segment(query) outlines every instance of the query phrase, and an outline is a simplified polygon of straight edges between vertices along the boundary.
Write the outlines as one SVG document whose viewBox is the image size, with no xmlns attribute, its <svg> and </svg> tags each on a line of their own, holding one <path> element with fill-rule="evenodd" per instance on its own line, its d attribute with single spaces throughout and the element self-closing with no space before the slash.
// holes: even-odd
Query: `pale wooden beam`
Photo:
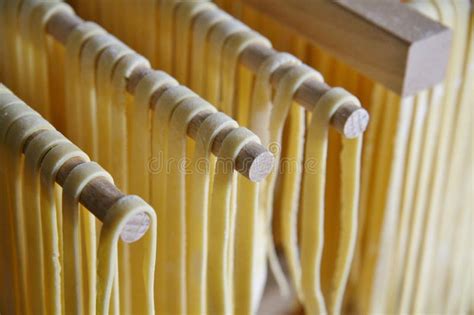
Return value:
<svg viewBox="0 0 474 315">
<path fill-rule="evenodd" d="M 382 84 L 402 96 L 412 95 L 443 80 L 448 62 L 452 37 L 451 30 L 421 14 L 408 6 L 394 0 L 241 0 L 244 2 L 290 27 L 315 44 L 372 79 Z"/>
</svg>

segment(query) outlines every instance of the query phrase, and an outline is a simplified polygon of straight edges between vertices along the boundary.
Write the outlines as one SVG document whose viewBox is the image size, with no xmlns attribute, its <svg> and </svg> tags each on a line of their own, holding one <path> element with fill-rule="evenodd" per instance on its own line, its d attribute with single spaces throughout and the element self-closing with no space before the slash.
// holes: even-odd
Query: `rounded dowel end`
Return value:
<svg viewBox="0 0 474 315">
<path fill-rule="evenodd" d="M 255 142 L 251 142 L 244 147 L 239 154 L 238 158 L 236 160 L 236 170 L 253 182 L 259 182 L 269 175 L 273 167 L 274 163 L 274 157 L 272 153 L 263 146 Z"/>
<path fill-rule="evenodd" d="M 256 157 L 250 167 L 248 177 L 251 181 L 255 182 L 259 182 L 266 178 L 272 170 L 274 163 L 275 158 L 270 152 L 266 151 Z"/>
<path fill-rule="evenodd" d="M 139 240 L 147 231 L 150 225 L 150 220 L 148 216 L 144 211 L 135 215 L 129 220 L 126 223 L 126 224 L 121 232 L 120 236 L 122 240 L 126 243 L 132 243 Z"/>
<path fill-rule="evenodd" d="M 339 108 L 333 116 L 331 122 L 341 134 L 345 137 L 349 139 L 357 138 L 363 134 L 367 128 L 369 121 L 369 113 L 364 108 L 357 106 L 353 104 L 345 104 Z"/>
</svg>

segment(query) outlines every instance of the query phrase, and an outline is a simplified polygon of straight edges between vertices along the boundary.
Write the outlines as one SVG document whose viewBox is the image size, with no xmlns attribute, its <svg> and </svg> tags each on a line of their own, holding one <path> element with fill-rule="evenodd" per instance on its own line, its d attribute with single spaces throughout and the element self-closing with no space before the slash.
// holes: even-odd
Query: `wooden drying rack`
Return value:
<svg viewBox="0 0 474 315">
<path fill-rule="evenodd" d="M 83 190 L 79 198 L 81 203 L 101 221 L 105 218 L 106 212 L 115 202 L 124 196 L 119 189 L 104 178 L 99 177 L 91 181 Z M 261 181 L 269 174 L 273 166 L 274 157 L 266 148 L 255 142 L 251 142 L 242 149 L 236 159 L 235 169 L 252 181 Z M 366 110 L 354 104 L 349 104 L 342 105 L 331 119 L 331 125 L 335 128 L 344 136 L 350 138 L 361 136 L 367 127 L 369 116 Z M 69 34 L 75 27 L 84 22 L 80 17 L 69 13 L 60 11 L 52 16 L 48 21 L 46 29 L 51 36 L 61 43 L 65 44 Z M 331 87 L 319 81 L 309 79 L 296 92 L 294 98 L 299 103 L 307 110 L 312 111 L 318 101 Z M 241 55 L 240 62 L 255 73 L 268 56 L 277 53 L 273 49 L 258 45 L 254 45 L 247 48 Z M 132 242 L 141 238 L 149 225 L 149 221 L 141 215 L 133 218 L 127 223 L 122 235 L 127 234 L 122 239 L 127 242 Z M 137 67 L 127 79 L 127 92 L 133 94 L 140 79 L 154 70 L 147 67 Z M 62 185 L 72 169 L 78 165 L 87 162 L 81 158 L 72 158 L 64 164 L 57 174 L 56 180 L 58 184 Z M 212 112 L 204 112 L 195 116 L 190 123 L 187 132 L 191 138 L 196 139 L 197 132 L 202 123 Z M 224 139 L 234 128 L 228 128 L 220 132 L 216 137 L 212 145 L 212 152 L 217 155 Z M 271 84 L 275 87 L 286 70 L 283 66 L 271 76 Z M 151 98 L 151 104 L 155 103 L 161 95 L 169 86 L 164 86 L 155 92 Z"/>
<path fill-rule="evenodd" d="M 355 104 L 348 103 L 340 107 L 333 116 L 331 120 L 331 125 L 339 131 L 344 136 L 348 138 L 354 138 L 362 135 L 367 127 L 369 119 L 369 114 L 365 109 L 360 107 Z M 78 25 L 85 22 L 80 17 L 66 12 L 58 12 L 50 18 L 47 24 L 47 32 L 60 42 L 64 44 L 66 41 L 69 33 Z M 296 91 L 294 98 L 299 104 L 309 111 L 313 111 L 321 96 L 331 89 L 326 83 L 313 79 L 309 79 Z M 268 56 L 278 53 L 274 50 L 261 45 L 252 45 L 243 51 L 240 60 L 241 63 L 252 71 L 257 72 L 260 66 Z M 141 78 L 153 70 L 149 68 L 137 68 L 127 79 L 127 91 L 133 95 L 136 86 Z M 271 76 L 271 84 L 275 87 L 288 68 L 282 66 Z M 188 135 L 194 139 L 199 126 L 203 120 L 191 120 Z M 247 155 L 242 152 L 237 159 L 237 166 L 240 160 L 252 161 L 257 156 Z M 218 150 L 214 150 L 220 148 L 220 144 L 225 136 L 223 137 L 219 134 L 213 146 L 213 152 L 217 154 Z M 243 175 L 248 177 L 249 169 L 243 169 Z M 159 96 L 160 90 L 152 97 L 152 101 Z"/>
</svg>

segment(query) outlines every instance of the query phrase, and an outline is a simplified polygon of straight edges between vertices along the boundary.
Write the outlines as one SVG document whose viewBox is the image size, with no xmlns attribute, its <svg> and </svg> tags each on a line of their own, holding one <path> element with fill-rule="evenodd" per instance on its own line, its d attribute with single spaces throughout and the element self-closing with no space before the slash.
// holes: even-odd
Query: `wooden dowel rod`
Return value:
<svg viewBox="0 0 474 315">
<path fill-rule="evenodd" d="M 250 142 L 242 148 L 237 157 L 235 163 L 235 169 L 244 176 L 255 182 L 263 180 L 271 171 L 274 161 L 274 156 L 263 146 L 255 142 Z M 146 67 L 139 67 L 133 71 L 127 83 L 127 91 L 133 95 L 138 83 L 142 78 L 154 70 Z M 204 112 L 195 116 L 189 123 L 187 131 L 187 135 L 196 141 L 199 128 L 204 121 L 212 112 Z M 224 140 L 227 135 L 233 128 L 221 130 L 212 141 L 211 151 L 217 156 Z M 169 86 L 165 85 L 153 93 L 151 97 L 150 106 L 153 107 L 162 94 Z"/>
<path fill-rule="evenodd" d="M 273 155 L 262 145 L 255 142 L 252 142 L 243 147 L 236 159 L 235 167 L 238 172 L 252 181 L 257 182 L 263 180 L 271 171 L 273 165 L 274 159 Z M 47 30 L 49 34 L 65 45 L 69 33 L 78 25 L 84 22 L 80 17 L 63 12 L 59 12 L 50 19 L 47 25 Z M 138 67 L 132 73 L 128 79 L 126 88 L 129 93 L 133 95 L 136 87 L 141 79 L 154 70 L 147 67 Z M 212 145 L 212 152 L 216 155 L 219 153 L 222 143 L 229 131 L 224 129 L 215 138 Z M 191 138 L 196 139 L 199 127 L 203 121 L 200 117 L 197 117 L 190 122 L 187 133 Z M 169 87 L 165 86 L 153 94 L 151 98 L 150 106 L 154 107 L 154 105 L 161 94 Z"/>
<path fill-rule="evenodd" d="M 79 202 L 103 223 L 107 212 L 110 207 L 121 198 L 125 196 L 115 185 L 103 177 L 99 177 L 90 181 L 83 189 L 79 197 Z M 148 218 L 142 214 L 138 214 L 131 218 L 126 224 L 121 234 L 123 242 L 131 243 L 138 240 L 144 235 L 148 228 L 150 222 Z M 65 162 L 59 170 L 56 176 L 55 180 L 62 188 L 66 179 L 74 168 L 79 165 L 88 162 L 80 157 L 74 157 Z M 40 130 L 29 137 L 25 142 L 23 146 L 23 153 L 25 153 L 28 146 L 32 139 L 46 130 Z"/>
<path fill-rule="evenodd" d="M 235 168 L 238 172 L 252 181 L 257 182 L 263 180 L 271 171 L 274 161 L 273 155 L 261 144 L 254 142 L 250 142 L 241 149 L 236 159 Z M 153 71 L 152 69 L 144 67 L 139 67 L 133 71 L 128 81 L 127 90 L 129 93 L 133 94 L 138 83 L 142 77 Z M 194 117 L 190 122 L 188 126 L 187 133 L 188 136 L 195 140 L 197 139 L 197 133 L 201 124 L 211 113 L 210 111 L 206 114 L 201 114 Z M 218 155 L 223 142 L 228 133 L 234 128 L 227 130 L 223 130 L 218 133 L 212 143 L 211 150 L 216 156 Z M 151 97 L 150 106 L 154 108 L 154 105 L 161 95 L 169 86 L 164 86 L 156 91 Z"/>
<path fill-rule="evenodd" d="M 369 114 L 365 109 L 354 104 L 349 103 L 341 106 L 334 114 L 331 119 L 331 125 L 339 131 L 345 138 L 354 138 L 362 135 L 368 126 L 369 118 Z M 326 84 L 315 79 L 307 79 L 296 92 L 294 96 L 295 101 L 309 111 L 313 111 L 318 101 L 331 87 Z M 277 53 L 274 49 L 266 47 L 262 45 L 254 44 L 245 49 L 240 58 L 241 63 L 255 73 L 264 61 L 270 56 Z M 282 77 L 286 73 L 287 67 L 281 67 L 271 75 L 271 83 L 275 88 Z"/>
<path fill-rule="evenodd" d="M 331 120 L 331 125 L 339 131 L 344 136 L 348 138 L 354 138 L 363 134 L 367 127 L 369 120 L 369 113 L 363 108 L 359 107 L 354 104 L 344 104 L 334 115 Z M 314 79 L 309 79 L 297 90 L 294 97 L 296 101 L 309 111 L 313 111 L 316 104 L 322 95 L 332 88 L 325 83 Z M 68 34 L 74 27 L 83 22 L 79 17 L 63 12 L 59 12 L 50 19 L 47 26 L 48 33 L 64 44 Z M 271 48 L 256 44 L 250 46 L 244 50 L 240 58 L 240 62 L 250 70 L 256 73 L 265 59 L 277 52 Z M 280 79 L 285 72 L 285 68 L 283 67 L 273 74 L 271 78 L 272 85 L 276 87 Z M 138 81 L 132 80 L 130 84 L 126 87 L 128 91 L 132 93 Z M 137 79 L 141 78 L 145 74 L 134 73 Z M 147 71 L 143 69 L 139 71 Z"/>
<path fill-rule="evenodd" d="M 117 201 L 125 195 L 114 185 L 105 178 L 100 177 L 91 181 L 84 189 L 80 196 L 80 203 L 92 213 L 100 220 L 104 220 L 108 209 Z M 57 182 L 61 187 L 70 173 L 76 166 L 88 162 L 81 158 L 77 157 L 69 160 L 60 168 L 56 177 Z"/>
</svg>

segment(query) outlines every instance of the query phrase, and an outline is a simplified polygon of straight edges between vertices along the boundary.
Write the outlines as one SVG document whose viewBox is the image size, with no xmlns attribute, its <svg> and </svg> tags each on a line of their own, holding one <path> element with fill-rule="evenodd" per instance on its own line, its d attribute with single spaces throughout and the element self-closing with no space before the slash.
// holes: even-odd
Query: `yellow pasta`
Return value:
<svg viewBox="0 0 474 315">
<path fill-rule="evenodd" d="M 180 3 L 176 9 L 175 28 L 177 34 L 180 34 L 181 40 L 175 43 L 175 48 L 176 54 L 174 62 L 175 75 L 178 81 L 188 85 L 189 79 L 189 62 L 191 57 L 189 52 L 199 48 L 190 45 L 191 41 L 190 40 L 191 30 L 190 26 L 196 16 L 198 16 L 200 12 L 211 9 L 215 7 L 213 3 L 205 1 L 199 1 L 195 2 L 186 2 Z"/>
<path fill-rule="evenodd" d="M 22 181 L 20 176 L 22 167 L 21 152 L 21 148 L 24 142 L 31 134 L 39 130 L 51 128 L 51 125 L 40 119 L 39 115 L 30 109 L 25 104 L 20 103 L 21 107 L 13 104 L 4 108 L 2 115 L 4 119 L 1 122 L 2 128 L 0 136 L 4 145 L 4 159 L 5 165 L 11 166 L 5 170 L 8 182 L 7 190 L 12 192 L 8 196 L 9 210 L 11 213 L 13 240 L 12 244 L 15 246 L 16 262 L 19 272 L 20 291 L 26 302 L 30 293 L 27 284 L 27 277 L 34 276 L 28 272 L 28 265 L 32 263 L 27 260 L 28 254 L 26 250 L 26 245 L 24 220 L 24 209 L 22 203 Z M 27 305 L 23 306 L 27 311 L 29 307 L 41 307 L 41 302 L 36 300 L 33 305 Z M 33 284 L 38 288 L 41 284 L 41 279 L 35 278 Z"/>
<path fill-rule="evenodd" d="M 95 36 L 92 36 L 82 43 L 82 47 L 80 53 L 80 60 L 78 80 L 81 82 L 80 87 L 81 103 L 78 103 L 78 110 L 77 108 L 78 120 L 82 123 L 84 130 L 78 138 L 77 143 L 94 159 L 98 159 L 98 152 L 97 109 L 94 89 L 95 87 L 95 74 L 97 59 L 101 52 L 116 42 L 114 38 L 106 34 L 100 34 Z"/>
<path fill-rule="evenodd" d="M 52 115 L 53 109 L 51 105 L 48 75 L 47 50 L 49 46 L 47 40 L 45 31 L 46 23 L 52 15 L 62 11 L 64 12 L 73 13 L 73 11 L 71 7 L 63 3 L 44 3 L 38 2 L 35 6 L 29 18 L 30 21 L 28 33 L 30 34 L 33 47 L 33 62 L 35 66 L 35 73 L 31 76 L 36 79 L 32 87 L 37 102 L 43 107 L 40 111 L 42 115 L 49 119 L 53 117 Z"/>
<path fill-rule="evenodd" d="M 66 51 L 65 68 L 65 81 L 66 97 L 65 102 L 66 120 L 66 130 L 69 137 L 74 141 L 80 137 L 77 134 L 79 126 L 79 113 L 80 95 L 78 82 L 78 78 L 80 71 L 80 55 L 82 46 L 87 39 L 95 35 L 103 34 L 104 30 L 94 23 L 89 22 L 84 24 L 79 25 L 71 31 L 66 41 L 65 47 Z"/>
<path fill-rule="evenodd" d="M 2 186 L 13 193 L 8 195 L 8 201 L 2 200 L 1 215 L 3 220 L 11 221 L 14 225 L 11 231 L 14 238 L 8 242 L 12 248 L 5 247 L 6 243 L 1 243 L 2 249 L 10 253 L 8 264 L 2 263 L 2 271 L 13 274 L 17 279 L 17 290 L 7 297 L 10 306 L 2 305 L 2 312 L 49 313 L 53 314 L 86 312 L 108 314 L 109 304 L 114 303 L 110 308 L 116 313 L 120 312 L 117 297 L 111 299 L 112 284 L 118 293 L 117 269 L 117 247 L 120 234 L 131 219 L 136 220 L 136 215 L 148 217 L 143 256 L 142 266 L 145 273 L 142 278 L 136 276 L 136 281 L 142 283 L 144 290 L 143 299 L 145 312 L 150 314 L 154 312 L 153 286 L 156 251 L 156 216 L 154 210 L 141 199 L 135 196 L 122 196 L 109 210 L 103 220 L 97 252 L 98 260 L 97 267 L 91 252 L 83 251 L 85 238 L 92 236 L 81 233 L 78 201 L 85 187 L 95 179 L 104 177 L 111 183 L 112 177 L 96 163 L 88 162 L 88 156 L 59 133 L 41 116 L 1 86 L 0 108 L 1 112 L 0 136 L 2 140 L 0 148 L 1 168 L 6 180 L 2 180 Z M 55 182 L 58 174 L 71 159 L 80 159 L 84 161 L 70 170 L 63 183 L 62 197 L 58 201 L 55 195 Z M 83 288 L 82 282 L 90 287 Z M 1 286 L 2 294 L 7 292 Z M 25 251 L 27 245 L 32 247 Z"/>
<path fill-rule="evenodd" d="M 59 170 L 68 159 L 75 157 L 88 158 L 86 154 L 82 152 L 75 146 L 69 142 L 65 142 L 53 147 L 44 157 L 40 168 L 41 180 L 41 207 L 45 213 L 44 229 L 45 251 L 45 257 L 52 257 L 53 262 L 47 265 L 46 274 L 49 279 L 47 283 L 51 282 L 53 286 L 51 290 L 54 300 L 54 308 L 55 314 L 60 313 L 66 309 L 62 298 L 64 295 L 64 274 L 60 271 L 63 269 L 64 261 L 62 230 L 62 217 L 57 214 L 61 211 L 61 207 L 56 205 L 55 194 L 55 179 Z M 76 307 L 69 301 L 70 308 Z"/>
<path fill-rule="evenodd" d="M 101 0 L 43 1 L 0 0 L 0 80 L 9 86 L 0 85 L 0 247 L 0 314 L 251 314 L 280 312 L 314 314 L 434 313 L 465 314 L 473 311 L 472 246 L 472 178 L 473 18 L 472 3 L 467 0 L 401 1 L 406 5 L 452 29 L 452 49 L 444 82 L 404 98 L 329 53 L 324 46 L 285 24 L 299 16 L 271 17 L 262 3 L 238 0 L 154 1 Z M 372 120 L 364 137 L 348 138 L 343 112 L 348 104 L 366 107 Z M 257 183 L 235 172 L 252 175 L 245 161 L 248 157 L 256 169 L 272 160 L 260 145 L 269 149 L 276 159 L 268 177 Z M 336 133 L 344 128 L 345 137 Z M 96 22 L 82 21 L 73 15 Z"/>
<path fill-rule="evenodd" d="M 25 216 L 25 220 L 27 239 L 29 244 L 36 244 L 32 247 L 31 254 L 36 253 L 30 259 L 38 262 L 28 268 L 36 278 L 35 285 L 41 285 L 40 288 L 35 288 L 31 296 L 37 296 L 38 300 L 36 306 L 38 311 L 46 312 L 51 314 L 55 314 L 59 313 L 60 307 L 58 284 L 56 283 L 58 275 L 54 269 L 54 262 L 43 257 L 52 257 L 44 255 L 51 255 L 51 248 L 47 233 L 42 230 L 51 226 L 46 223 L 51 218 L 42 210 L 40 198 L 32 198 L 29 196 L 38 196 L 40 193 L 40 169 L 41 163 L 47 153 L 52 149 L 58 145 L 64 144 L 67 140 L 58 132 L 53 130 L 45 130 L 30 142 L 25 152 L 25 160 L 23 190 L 25 191 L 24 208 L 29 215 Z M 40 293 L 46 292 L 47 287 L 49 294 Z"/>
<path fill-rule="evenodd" d="M 186 194 L 189 193 L 186 189 L 186 174 L 185 170 L 186 148 L 186 131 L 193 116 L 205 111 L 215 111 L 214 107 L 207 103 L 203 102 L 196 97 L 189 96 L 178 102 L 168 122 L 171 130 L 168 134 L 168 156 L 170 163 L 166 181 L 167 186 L 166 207 L 169 211 L 167 215 L 166 220 L 168 230 L 167 239 L 167 244 L 168 252 L 179 250 L 179 263 L 170 264 L 182 268 L 178 271 L 181 275 L 185 275 L 184 281 L 180 283 L 179 293 L 184 296 L 182 304 L 180 306 L 180 312 L 187 313 L 187 285 L 186 262 L 188 258 L 186 256 L 186 245 L 188 241 L 187 237 L 183 237 L 186 233 L 186 209 L 187 205 L 186 200 Z M 175 308 L 170 308 L 169 313 L 177 312 Z M 167 281 L 176 281 L 171 278 Z M 170 260 L 175 258 L 170 256 Z"/>
<path fill-rule="evenodd" d="M 210 30 L 217 24 L 230 18 L 216 9 L 210 9 L 200 13 L 195 19 L 192 40 L 193 53 L 191 57 L 191 62 L 189 66 L 191 70 L 191 78 L 190 87 L 195 91 L 201 95 L 204 95 L 206 86 L 204 83 L 205 75 L 204 68 L 206 67 L 207 53 L 207 42 Z"/>
<path fill-rule="evenodd" d="M 229 251 L 233 248 L 233 244 L 229 244 L 228 240 L 233 232 L 232 227 L 235 223 L 236 204 L 232 199 L 236 184 L 236 177 L 232 170 L 232 166 L 239 151 L 244 145 L 250 141 L 258 141 L 258 138 L 252 137 L 250 131 L 244 128 L 238 128 L 233 131 L 225 138 L 218 156 L 213 187 L 213 192 L 209 211 L 208 234 L 216 236 L 208 238 L 208 267 L 210 271 L 207 278 L 208 286 L 208 313 L 225 314 L 232 312 L 233 308 L 233 270 L 228 269 L 229 259 L 230 255 Z"/>
<path fill-rule="evenodd" d="M 98 143 L 110 143 L 113 131 L 111 124 L 111 119 L 113 110 L 112 99 L 111 101 L 113 90 L 110 81 L 115 67 L 121 58 L 133 52 L 125 46 L 118 44 L 110 46 L 101 53 L 97 62 L 96 73 L 96 95 L 95 95 L 98 107 L 97 110 L 97 123 L 102 127 L 97 131 L 99 132 L 98 139 Z M 111 169 L 112 151 L 111 146 L 107 145 L 99 146 L 98 159 L 101 164 L 107 169 Z"/>
<path fill-rule="evenodd" d="M 143 262 L 143 271 L 142 282 L 145 288 L 143 294 L 143 298 L 146 303 L 142 306 L 147 314 L 154 314 L 153 284 L 155 264 L 156 246 L 156 231 L 157 227 L 155 211 L 140 198 L 132 195 L 123 197 L 112 206 L 105 219 L 101 232 L 98 249 L 98 261 L 97 272 L 98 276 L 97 311 L 98 314 L 108 314 L 110 297 L 115 270 L 117 255 L 117 244 L 120 232 L 125 224 L 130 218 L 138 213 L 144 213 L 149 217 L 150 225 L 149 230 L 145 239 L 147 243 L 146 251 Z M 137 278 L 141 278 L 138 274 Z"/>
<path fill-rule="evenodd" d="M 210 152 L 212 143 L 219 132 L 225 128 L 234 127 L 238 127 L 237 123 L 223 113 L 215 113 L 206 118 L 199 129 L 195 151 L 192 159 L 192 163 L 194 172 L 191 176 L 194 188 L 190 193 L 190 203 L 187 208 L 187 213 L 186 232 L 188 237 L 187 242 L 187 266 L 186 270 L 187 276 L 187 298 L 188 300 L 187 309 L 189 313 L 198 313 L 202 314 L 207 312 L 207 272 L 208 274 L 207 265 L 208 237 L 212 237 L 208 234 L 208 210 L 209 202 L 208 198 L 210 189 L 210 174 L 211 170 L 214 166 L 213 162 L 210 158 Z"/>
<path fill-rule="evenodd" d="M 120 188 L 126 191 L 128 188 L 127 153 L 124 149 L 126 146 L 124 139 L 127 139 L 127 114 L 132 102 L 131 98 L 125 94 L 125 90 L 126 82 L 125 78 L 129 76 L 133 69 L 140 66 L 149 66 L 149 62 L 142 57 L 136 54 L 127 54 L 117 62 L 113 71 L 111 80 L 112 88 L 111 100 L 113 107 L 111 118 L 114 124 L 109 126 L 111 138 L 107 145 L 110 147 L 111 156 L 113 156 L 110 167 L 111 172 Z"/>
</svg>

